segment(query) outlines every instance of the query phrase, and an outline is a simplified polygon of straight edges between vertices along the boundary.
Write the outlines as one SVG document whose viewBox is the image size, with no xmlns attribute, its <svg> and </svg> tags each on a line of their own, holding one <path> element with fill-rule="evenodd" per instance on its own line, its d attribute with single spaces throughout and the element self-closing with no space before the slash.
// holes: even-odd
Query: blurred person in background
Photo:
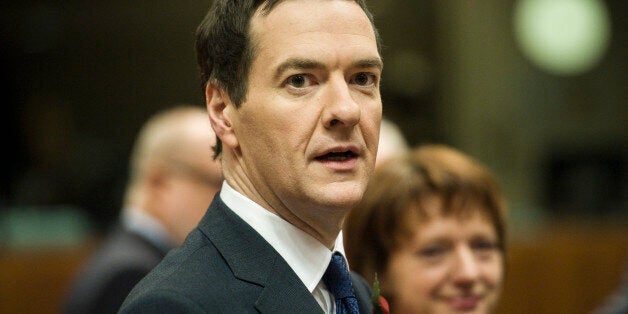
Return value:
<svg viewBox="0 0 628 314">
<path fill-rule="evenodd" d="M 389 301 L 391 313 L 490 313 L 498 303 L 504 275 L 505 261 L 506 214 L 504 201 L 498 185 L 489 170 L 463 153 L 443 145 L 430 144 L 418 147 L 401 156 L 397 156 L 385 161 L 376 169 L 361 203 L 350 213 L 345 222 L 345 247 L 350 267 L 373 283 L 376 275 L 379 282 L 381 294 Z"/>
<path fill-rule="evenodd" d="M 409 146 L 403 133 L 399 126 L 391 120 L 387 118 L 383 118 L 381 123 L 378 150 L 376 160 L 376 167 L 380 165 L 384 161 L 398 154 L 403 154 L 409 150 Z"/>
<path fill-rule="evenodd" d="M 64 312 L 69 313 L 115 313 L 135 284 L 157 265 L 170 249 L 181 244 L 189 232 L 196 226 L 207 209 L 213 197 L 219 189 L 223 178 L 219 161 L 211 158 L 212 147 L 216 141 L 205 108 L 182 104 L 156 114 L 143 126 L 135 143 L 130 160 L 130 172 L 119 222 L 108 234 L 97 250 L 79 274 L 69 296 Z"/>
</svg>

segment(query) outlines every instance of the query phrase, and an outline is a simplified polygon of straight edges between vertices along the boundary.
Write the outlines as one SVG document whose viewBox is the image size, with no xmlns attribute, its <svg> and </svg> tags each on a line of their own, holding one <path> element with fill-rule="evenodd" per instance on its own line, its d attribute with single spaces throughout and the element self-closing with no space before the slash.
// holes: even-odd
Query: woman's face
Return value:
<svg viewBox="0 0 628 314">
<path fill-rule="evenodd" d="M 398 314 L 406 313 L 490 313 L 497 303 L 503 279 L 504 257 L 499 247 L 497 234 L 489 219 L 481 215 L 479 210 L 469 209 L 474 213 L 467 217 L 462 218 L 455 216 L 445 217 L 440 214 L 440 202 L 435 200 L 427 204 L 433 207 L 427 211 L 433 213 L 427 221 L 417 223 L 414 236 L 401 244 L 398 250 L 392 253 L 385 273 L 381 280 L 384 294 L 391 298 L 391 312 Z"/>
</svg>

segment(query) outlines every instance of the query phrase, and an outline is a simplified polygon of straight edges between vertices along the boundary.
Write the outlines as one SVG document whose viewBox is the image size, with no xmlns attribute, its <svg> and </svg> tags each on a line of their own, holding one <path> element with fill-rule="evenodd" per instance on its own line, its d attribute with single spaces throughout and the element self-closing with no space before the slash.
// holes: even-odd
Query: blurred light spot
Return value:
<svg viewBox="0 0 628 314">
<path fill-rule="evenodd" d="M 563 75 L 577 75 L 591 70 L 602 58 L 609 45 L 611 34 L 611 29 L 609 13 L 603 1 L 597 0 L 519 0 L 515 6 L 514 17 L 514 29 L 515 37 L 524 55 L 533 63 L 542 69 L 554 74 Z"/>
</svg>

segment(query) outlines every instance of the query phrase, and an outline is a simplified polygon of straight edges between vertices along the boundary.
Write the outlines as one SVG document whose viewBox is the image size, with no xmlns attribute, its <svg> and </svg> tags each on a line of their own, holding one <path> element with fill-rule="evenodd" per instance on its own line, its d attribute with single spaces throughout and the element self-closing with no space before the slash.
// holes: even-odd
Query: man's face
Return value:
<svg viewBox="0 0 628 314">
<path fill-rule="evenodd" d="M 382 108 L 379 87 L 382 66 L 372 26 L 362 9 L 352 1 L 319 1 L 296 0 L 281 2 L 266 15 L 256 13 L 251 22 L 251 36 L 254 49 L 254 59 L 251 67 L 246 101 L 237 109 L 232 106 L 226 109 L 231 115 L 243 162 L 242 169 L 252 184 L 250 196 L 263 206 L 307 220 L 321 213 L 315 209 L 328 209 L 332 212 L 353 207 L 361 198 L 372 171 L 377 150 Z"/>
</svg>

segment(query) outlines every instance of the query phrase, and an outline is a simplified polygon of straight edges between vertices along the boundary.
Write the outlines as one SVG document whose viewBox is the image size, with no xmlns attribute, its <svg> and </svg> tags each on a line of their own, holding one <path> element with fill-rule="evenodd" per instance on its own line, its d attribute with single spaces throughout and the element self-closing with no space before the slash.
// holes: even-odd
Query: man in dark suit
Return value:
<svg viewBox="0 0 628 314">
<path fill-rule="evenodd" d="M 143 127 L 136 141 L 130 163 L 130 176 L 120 220 L 107 235 L 77 277 L 64 308 L 64 313 L 115 313 L 133 287 L 156 266 L 171 248 L 182 243 L 186 236 L 199 222 L 222 182 L 221 164 L 211 158 L 210 152 L 215 139 L 204 108 L 190 105 L 178 105 L 154 115 Z"/>
<path fill-rule="evenodd" d="M 210 121 L 218 139 L 214 155 L 221 158 L 225 179 L 221 189 L 196 229 L 192 231 L 181 248 L 171 251 L 157 267 L 134 288 L 121 307 L 120 313 L 349 313 L 371 313 L 370 287 L 362 278 L 349 272 L 344 255 L 341 226 L 346 215 L 361 199 L 375 164 L 382 110 L 379 86 L 382 68 L 378 36 L 371 16 L 362 0 L 327 0 L 242 1 L 214 0 L 209 12 L 197 30 L 196 49 Z"/>
</svg>

